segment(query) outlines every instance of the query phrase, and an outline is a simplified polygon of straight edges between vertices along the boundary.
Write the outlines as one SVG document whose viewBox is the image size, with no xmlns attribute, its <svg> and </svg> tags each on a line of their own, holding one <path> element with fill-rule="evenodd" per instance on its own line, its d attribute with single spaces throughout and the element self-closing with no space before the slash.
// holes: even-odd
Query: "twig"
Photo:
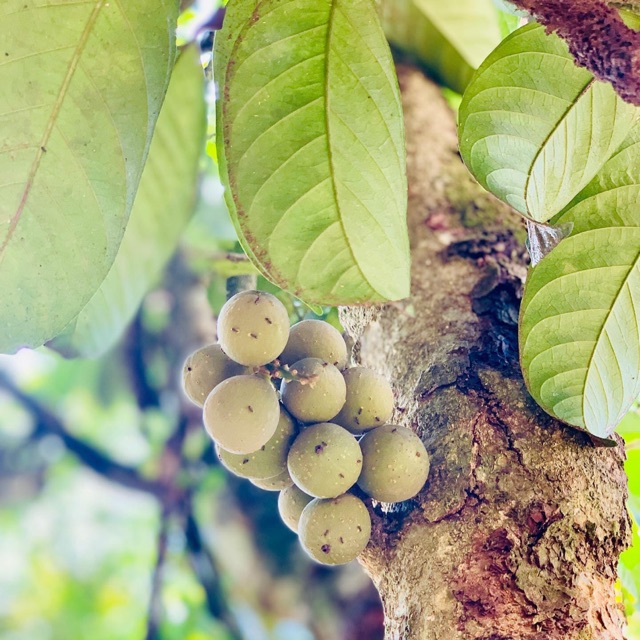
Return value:
<svg viewBox="0 0 640 640">
<path fill-rule="evenodd" d="M 254 290 L 257 286 L 257 275 L 244 275 L 242 276 L 234 276 L 227 278 L 226 285 L 227 299 L 240 292 L 248 290 Z"/>
<path fill-rule="evenodd" d="M 159 630 L 162 620 L 162 587 L 164 568 L 166 558 L 169 526 L 171 513 L 171 509 L 165 506 L 162 510 L 158 535 L 157 550 L 157 558 L 152 577 L 151 591 L 148 610 L 147 630 L 145 640 L 160 640 Z"/>
<path fill-rule="evenodd" d="M 222 27 L 226 11 L 226 7 L 220 7 L 213 13 L 211 17 L 202 27 L 202 29 L 209 29 L 215 31 L 220 30 Z"/>
<path fill-rule="evenodd" d="M 4 389 L 32 415 L 36 422 L 36 427 L 32 437 L 39 438 L 46 434 L 51 434 L 59 437 L 69 452 L 73 454 L 84 464 L 97 473 L 117 483 L 130 488 L 152 494 L 161 499 L 164 493 L 164 488 L 161 483 L 142 477 L 135 469 L 114 461 L 106 455 L 81 439 L 69 433 L 62 422 L 53 412 L 38 401 L 23 392 L 5 375 L 0 372 L 0 389 Z"/>
<path fill-rule="evenodd" d="M 128 366 L 126 368 L 129 373 L 131 385 L 136 397 L 138 405 L 142 410 L 152 407 L 160 407 L 160 402 L 159 393 L 151 384 L 148 377 L 146 364 L 144 356 L 144 339 L 141 314 L 139 311 L 135 317 L 127 333 L 123 350 L 128 362 Z"/>
<path fill-rule="evenodd" d="M 219 578 L 220 572 L 212 555 L 204 544 L 198 524 L 190 504 L 186 510 L 184 527 L 187 549 L 192 567 L 205 592 L 207 606 L 211 615 L 225 624 L 232 640 L 243 640 L 243 635 L 228 604 Z"/>
</svg>

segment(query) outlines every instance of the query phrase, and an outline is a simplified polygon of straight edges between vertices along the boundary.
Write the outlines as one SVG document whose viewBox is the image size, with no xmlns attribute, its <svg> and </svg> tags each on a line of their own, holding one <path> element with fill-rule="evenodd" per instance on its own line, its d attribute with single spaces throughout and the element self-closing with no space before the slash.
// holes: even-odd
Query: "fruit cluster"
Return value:
<svg viewBox="0 0 640 640">
<path fill-rule="evenodd" d="M 303 320 L 290 328 L 287 310 L 277 298 L 265 292 L 247 291 L 235 295 L 223 306 L 218 319 L 218 343 L 201 348 L 186 359 L 183 372 L 184 390 L 190 399 L 203 408 L 204 426 L 214 441 L 219 460 L 230 471 L 267 490 L 280 490 L 278 505 L 284 523 L 298 533 L 303 548 L 315 560 L 324 564 L 341 564 L 351 561 L 367 546 L 371 532 L 371 518 L 363 500 L 348 491 L 356 486 L 378 502 L 398 502 L 414 497 L 424 485 L 429 471 L 429 459 L 422 441 L 408 428 L 387 424 L 395 403 L 389 383 L 375 372 L 363 367 L 347 368 L 348 354 L 344 339 L 332 325 L 318 320 Z"/>
</svg>

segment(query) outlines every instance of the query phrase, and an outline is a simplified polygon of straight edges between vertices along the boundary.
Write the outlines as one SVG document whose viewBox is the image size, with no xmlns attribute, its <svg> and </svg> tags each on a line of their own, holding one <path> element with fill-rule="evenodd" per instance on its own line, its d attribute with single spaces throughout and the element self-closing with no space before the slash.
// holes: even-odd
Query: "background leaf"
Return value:
<svg viewBox="0 0 640 640">
<path fill-rule="evenodd" d="M 0 352 L 13 351 L 22 346 L 38 346 L 61 331 L 88 301 L 106 275 L 114 259 L 125 228 L 174 59 L 174 32 L 178 4 L 173 0 L 140 0 L 135 3 L 118 0 L 72 3 L 62 0 L 37 3 L 32 0 L 7 0 L 0 5 L 0 241 Z"/>
<path fill-rule="evenodd" d="M 637 215 L 635 225 L 621 226 L 604 226 L 574 235 L 564 240 L 530 272 L 521 308 L 520 327 L 521 362 L 529 390 L 538 403 L 553 416 L 602 438 L 610 435 L 640 393 L 640 233 Z"/>
<path fill-rule="evenodd" d="M 461 153 L 466 164 L 482 185 L 524 215 L 538 222 L 546 221 L 559 212 L 594 176 L 624 139 L 637 119 L 638 109 L 622 101 L 608 84 L 596 81 L 589 72 L 576 66 L 564 42 L 558 36 L 545 34 L 543 27 L 532 22 L 507 37 L 478 70 L 465 93 L 460 110 L 459 140 Z"/>
<path fill-rule="evenodd" d="M 180 236 L 193 212 L 199 161 L 204 146 L 206 129 L 206 111 L 204 97 L 204 75 L 196 48 L 190 48 L 181 54 L 174 69 L 165 100 L 157 122 L 148 157 L 126 231 L 120 249 L 109 273 L 101 286 L 78 316 L 52 346 L 68 356 L 96 357 L 113 346 L 135 314 L 145 294 L 155 284 L 168 260 L 174 252 Z"/>
<path fill-rule="evenodd" d="M 230 5 L 223 28 L 215 43 L 215 75 L 221 98 L 218 114 L 218 152 L 222 179 L 233 200 L 230 209 L 247 252 L 272 281 L 311 303 L 346 304 L 406 297 L 409 291 L 409 254 L 406 224 L 406 185 L 402 112 L 392 59 L 371 0 L 261 0 L 241 0 Z"/>
<path fill-rule="evenodd" d="M 460 93 L 464 91 L 473 73 L 500 42 L 501 36 L 498 12 L 491 0 L 459 0 L 455 2 L 444 2 L 440 0 L 382 0 L 379 5 L 382 26 L 390 42 L 399 48 L 415 55 L 434 75 L 439 81 Z"/>
</svg>

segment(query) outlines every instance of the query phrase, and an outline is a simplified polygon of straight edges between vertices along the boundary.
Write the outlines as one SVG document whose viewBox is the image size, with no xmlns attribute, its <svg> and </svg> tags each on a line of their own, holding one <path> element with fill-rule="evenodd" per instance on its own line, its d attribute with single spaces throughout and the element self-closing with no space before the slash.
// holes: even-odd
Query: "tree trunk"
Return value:
<svg viewBox="0 0 640 640">
<path fill-rule="evenodd" d="M 417 431 L 432 457 L 429 481 L 418 499 L 388 510 L 374 506 L 374 538 L 360 559 L 380 593 L 385 608 L 387 640 L 598 640 L 622 638 L 623 612 L 615 596 L 617 558 L 630 542 L 630 524 L 624 503 L 627 496 L 623 446 L 608 448 L 595 445 L 587 435 L 557 423 L 538 408 L 527 393 L 519 370 L 517 344 L 517 314 L 526 271 L 523 226 L 518 216 L 489 196 L 472 180 L 458 156 L 454 116 L 437 87 L 414 68 L 400 67 L 399 75 L 405 110 L 409 182 L 409 223 L 412 245 L 412 299 L 406 304 L 343 311 L 343 323 L 355 340 L 355 353 L 363 363 L 384 372 L 394 384 L 397 404 L 396 421 Z"/>
</svg>

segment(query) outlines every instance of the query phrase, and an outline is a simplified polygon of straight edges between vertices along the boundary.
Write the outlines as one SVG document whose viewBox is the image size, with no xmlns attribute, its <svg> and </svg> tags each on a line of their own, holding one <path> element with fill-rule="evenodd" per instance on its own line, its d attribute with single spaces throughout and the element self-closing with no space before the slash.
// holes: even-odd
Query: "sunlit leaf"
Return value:
<svg viewBox="0 0 640 640">
<path fill-rule="evenodd" d="M 406 297 L 409 291 L 409 252 L 406 225 L 406 183 L 402 112 L 392 59 L 372 2 L 368 0 L 240 0 L 229 5 L 224 28 L 215 43 L 215 73 L 219 97 L 217 137 L 222 180 L 226 187 L 231 213 L 248 254 L 270 279 L 308 302 L 346 304 Z"/>
<path fill-rule="evenodd" d="M 618 568 L 618 572 L 622 585 L 627 592 L 626 596 L 631 601 L 629 604 L 637 606 L 640 602 L 640 537 L 637 524 L 633 518 L 632 525 L 632 546 L 621 554 Z"/>
<path fill-rule="evenodd" d="M 161 0 L 70 2 L 63 0 L 4 0 L 0 5 L 0 296 L 0 351 L 13 351 L 22 345 L 37 346 L 60 332 L 88 301 L 106 275 L 116 255 L 133 201 L 153 130 L 174 61 L 174 31 L 177 13 L 176 0 Z"/>
<path fill-rule="evenodd" d="M 382 0 L 379 5 L 381 20 L 385 33 L 392 44 L 415 55 L 442 83 L 462 94 L 474 71 L 501 41 L 501 36 L 498 12 L 491 0 L 459 0 L 455 2 L 444 2 L 440 0 Z"/>
<path fill-rule="evenodd" d="M 635 225 L 621 226 L 603 226 L 574 235 L 564 240 L 532 270 L 527 283 L 521 309 L 520 326 L 521 364 L 530 392 L 539 404 L 557 418 L 602 438 L 610 435 L 640 393 L 640 227 L 637 216 Z"/>
<path fill-rule="evenodd" d="M 611 226 L 640 226 L 640 124 L 636 124 L 621 145 L 605 164 L 592 181 L 553 219 L 553 223 L 572 223 L 574 234 L 587 230 Z"/>
<path fill-rule="evenodd" d="M 197 50 L 193 48 L 182 53 L 176 64 L 154 134 L 147 161 L 127 228 L 120 249 L 109 273 L 100 287 L 78 316 L 61 336 L 52 345 L 66 355 L 95 357 L 109 349 L 118 339 L 134 315 L 147 291 L 156 283 L 166 263 L 174 251 L 180 236 L 194 209 L 198 164 L 204 145 L 206 123 L 204 95 L 204 77 Z"/>
<path fill-rule="evenodd" d="M 622 101 L 608 83 L 597 82 L 588 71 L 575 65 L 564 41 L 554 35 L 547 35 L 542 26 L 532 23 L 508 36 L 482 65 L 467 88 L 460 110 L 459 141 L 463 159 L 480 183 L 525 216 L 542 223 L 560 211 L 595 175 L 628 134 L 640 113 L 637 108 Z"/>
</svg>

